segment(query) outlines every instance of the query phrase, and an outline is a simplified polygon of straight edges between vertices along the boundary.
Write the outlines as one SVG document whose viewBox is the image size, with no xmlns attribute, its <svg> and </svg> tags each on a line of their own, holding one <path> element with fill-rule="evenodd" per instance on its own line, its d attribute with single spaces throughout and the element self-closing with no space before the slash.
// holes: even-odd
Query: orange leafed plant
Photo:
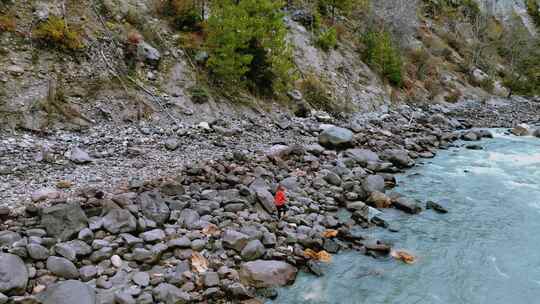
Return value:
<svg viewBox="0 0 540 304">
<path fill-rule="evenodd" d="M 191 261 L 192 266 L 195 271 L 199 273 L 203 273 L 207 271 L 208 269 L 208 260 L 198 252 L 194 251 L 192 254 Z"/>
<path fill-rule="evenodd" d="M 396 251 L 392 251 L 391 254 L 394 258 L 402 261 L 407 264 L 413 264 L 416 262 L 416 258 L 412 255 L 406 252 L 407 251 L 398 250 Z"/>
<path fill-rule="evenodd" d="M 337 236 L 338 235 L 338 231 L 336 230 L 331 229 L 324 231 L 322 234 L 323 237 L 326 238 L 332 238 Z"/>
<path fill-rule="evenodd" d="M 314 250 L 310 249 L 306 249 L 304 252 L 304 255 L 308 258 L 319 261 L 324 262 L 331 262 L 331 256 L 328 252 L 324 251 L 316 252 Z"/>
</svg>

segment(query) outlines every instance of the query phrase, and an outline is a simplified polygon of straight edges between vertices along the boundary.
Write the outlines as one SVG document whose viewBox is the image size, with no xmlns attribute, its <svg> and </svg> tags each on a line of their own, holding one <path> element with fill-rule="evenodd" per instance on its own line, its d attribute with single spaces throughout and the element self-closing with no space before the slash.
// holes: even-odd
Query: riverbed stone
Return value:
<svg viewBox="0 0 540 304">
<path fill-rule="evenodd" d="M 383 177 L 379 175 L 368 175 L 362 184 L 363 189 L 368 193 L 375 192 L 379 192 L 384 193 L 385 191 L 385 182 L 384 177 Z"/>
<path fill-rule="evenodd" d="M 47 264 L 46 262 L 47 269 L 57 276 L 68 279 L 77 279 L 79 276 L 79 272 L 76 267 L 72 262 L 67 259 L 59 257 L 52 256 L 47 259 Z"/>
<path fill-rule="evenodd" d="M 186 304 L 191 302 L 192 298 L 189 293 L 183 291 L 179 288 L 173 285 L 166 283 L 162 283 L 152 290 L 155 301 L 161 301 L 167 304 Z"/>
<path fill-rule="evenodd" d="M 378 155 L 374 152 L 370 150 L 366 149 L 349 149 L 344 152 L 345 157 L 346 156 L 351 158 L 362 166 L 366 167 L 368 163 L 375 163 L 380 162 L 380 159 Z"/>
<path fill-rule="evenodd" d="M 403 211 L 410 214 L 416 214 L 421 212 L 422 210 L 417 201 L 404 197 L 398 197 L 392 201 L 392 203 L 395 208 Z"/>
<path fill-rule="evenodd" d="M 247 262 L 240 265 L 239 275 L 242 283 L 257 288 L 264 288 L 284 286 L 293 283 L 296 277 L 297 269 L 293 266 L 283 261 L 269 260 L 257 260 L 255 261 Z"/>
<path fill-rule="evenodd" d="M 148 286 L 150 283 L 150 277 L 148 273 L 146 272 L 136 272 L 133 276 L 132 278 L 133 282 L 139 286 L 144 287 Z"/>
<path fill-rule="evenodd" d="M 140 235 L 142 239 L 146 242 L 153 242 L 165 240 L 166 236 L 165 232 L 161 229 L 154 229 L 143 233 Z"/>
<path fill-rule="evenodd" d="M 14 243 L 19 241 L 21 240 L 21 236 L 17 233 L 12 231 L 6 230 L 4 231 L 0 231 L 0 247 L 11 247 Z"/>
<path fill-rule="evenodd" d="M 128 210 L 124 209 L 111 209 L 103 219 L 103 227 L 108 231 L 115 234 L 120 233 L 125 233 L 135 231 L 137 227 L 137 222 L 135 217 Z"/>
<path fill-rule="evenodd" d="M 96 294 L 93 288 L 79 281 L 73 280 L 66 281 L 51 285 L 42 293 L 38 295 L 38 297 L 42 304 L 75 304 L 73 303 L 82 304 L 96 304 Z"/>
<path fill-rule="evenodd" d="M 256 239 L 247 243 L 245 247 L 242 249 L 241 254 L 242 258 L 246 261 L 250 261 L 255 260 L 261 257 L 265 254 L 266 250 L 263 244 L 257 239 Z"/>
<path fill-rule="evenodd" d="M 227 229 L 223 234 L 222 238 L 223 246 L 226 248 L 234 249 L 238 252 L 242 251 L 242 249 L 246 246 L 250 239 L 248 235 L 239 232 L 231 229 Z"/>
<path fill-rule="evenodd" d="M 42 211 L 41 222 L 42 226 L 47 230 L 48 235 L 59 238 L 63 241 L 67 240 L 84 228 L 86 228 L 88 223 L 88 219 L 80 206 L 74 202 L 70 204 L 59 204 L 46 208 Z"/>
<path fill-rule="evenodd" d="M 49 256 L 49 250 L 45 247 L 39 244 L 31 243 L 26 246 L 28 254 L 33 260 L 46 260 Z"/>
<path fill-rule="evenodd" d="M 20 257 L 12 254 L 6 253 L 0 253 L 0 293 L 3 293 L 7 295 L 18 295 L 25 292 L 24 291 L 26 288 L 28 281 L 28 271 L 26 266 Z"/>
<path fill-rule="evenodd" d="M 414 161 L 409 155 L 408 151 L 403 149 L 388 149 L 383 152 L 384 157 L 393 164 L 398 167 L 403 168 L 409 168 L 413 166 L 414 166 L 415 162 Z"/>
<path fill-rule="evenodd" d="M 353 134 L 350 130 L 343 128 L 335 126 L 331 126 L 320 133 L 319 138 L 319 143 L 323 146 L 329 148 L 341 148 L 346 147 L 350 145 L 353 139 Z"/>
<path fill-rule="evenodd" d="M 140 206 L 142 212 L 145 217 L 155 222 L 159 225 L 161 225 L 168 221 L 170 216 L 170 210 L 167 204 L 158 192 L 144 192 L 138 196 L 138 202 Z"/>
</svg>

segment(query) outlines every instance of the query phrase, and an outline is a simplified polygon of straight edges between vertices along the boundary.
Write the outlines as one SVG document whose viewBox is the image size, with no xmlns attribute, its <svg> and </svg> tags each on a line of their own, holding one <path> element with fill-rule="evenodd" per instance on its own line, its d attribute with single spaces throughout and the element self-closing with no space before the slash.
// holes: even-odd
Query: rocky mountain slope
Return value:
<svg viewBox="0 0 540 304">
<path fill-rule="evenodd" d="M 201 78 L 201 67 L 197 60 L 204 60 L 205 50 L 193 52 L 189 46 L 198 40 L 175 28 L 159 7 L 163 1 L 125 0 L 85 1 L 3 1 L 0 7 L 0 53 L 0 125 L 2 129 L 20 128 L 43 132 L 55 127 L 78 130 L 102 122 L 124 123 L 149 119 L 162 124 L 190 124 L 238 111 L 261 110 L 266 111 L 276 105 L 294 110 L 296 102 L 253 95 L 248 92 L 231 96 L 207 87 L 208 82 Z M 491 62 L 470 62 L 469 55 L 477 46 L 478 34 L 472 21 L 456 12 L 451 13 L 454 18 L 425 13 L 425 1 L 408 1 L 395 5 L 390 1 L 376 1 L 367 8 L 339 20 L 339 44 L 326 51 L 317 46 L 317 33 L 304 24 L 309 12 L 303 4 L 288 7 L 285 16 L 289 42 L 293 48 L 293 61 L 301 78 L 289 86 L 311 94 L 305 96 L 309 105 L 317 107 L 317 98 L 342 111 L 373 110 L 398 101 L 440 102 L 468 99 L 481 100 L 493 95 L 507 96 L 509 91 L 502 83 L 502 78 L 509 68 L 505 59 L 496 54 L 481 54 Z M 373 66 L 368 66 L 361 55 L 362 44 L 358 42 L 358 33 L 369 23 L 361 21 L 375 18 L 391 30 L 403 55 L 404 85 L 396 88 L 389 84 Z M 523 2 L 483 1 L 480 7 L 489 13 L 482 34 L 487 41 L 499 39 L 512 16 L 517 15 L 531 35 L 535 35 L 535 29 Z M 53 17 L 63 21 L 66 27 L 76 34 L 81 47 L 71 51 L 62 41 L 56 43 L 40 38 L 39 25 Z"/>
</svg>

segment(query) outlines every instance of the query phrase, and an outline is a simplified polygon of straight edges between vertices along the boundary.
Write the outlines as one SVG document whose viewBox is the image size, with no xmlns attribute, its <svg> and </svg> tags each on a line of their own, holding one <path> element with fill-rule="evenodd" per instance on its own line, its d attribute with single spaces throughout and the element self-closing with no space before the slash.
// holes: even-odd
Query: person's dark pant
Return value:
<svg viewBox="0 0 540 304">
<path fill-rule="evenodd" d="M 278 216 L 281 220 L 282 217 L 288 209 L 286 205 L 282 205 L 280 206 L 276 206 L 278 214 Z"/>
</svg>

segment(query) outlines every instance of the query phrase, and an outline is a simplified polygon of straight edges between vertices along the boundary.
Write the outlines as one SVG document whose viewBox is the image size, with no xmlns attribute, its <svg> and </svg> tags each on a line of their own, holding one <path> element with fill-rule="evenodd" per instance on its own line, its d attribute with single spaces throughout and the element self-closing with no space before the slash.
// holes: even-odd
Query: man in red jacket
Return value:
<svg viewBox="0 0 540 304">
<path fill-rule="evenodd" d="M 287 202 L 286 192 L 285 188 L 281 185 L 279 185 L 276 192 L 274 200 L 275 205 L 277 209 L 278 214 L 278 218 L 281 219 L 284 214 L 287 210 L 286 202 Z"/>
</svg>

